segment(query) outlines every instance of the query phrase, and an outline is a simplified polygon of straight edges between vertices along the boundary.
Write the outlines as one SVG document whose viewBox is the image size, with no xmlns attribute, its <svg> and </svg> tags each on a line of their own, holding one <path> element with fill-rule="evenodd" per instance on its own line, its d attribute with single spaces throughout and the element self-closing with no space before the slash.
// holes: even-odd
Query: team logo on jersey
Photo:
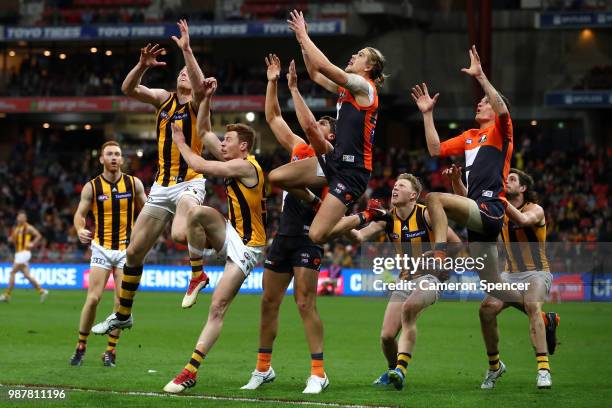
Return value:
<svg viewBox="0 0 612 408">
<path fill-rule="evenodd" d="M 98 195 L 97 198 L 98 201 L 105 201 L 109 199 L 109 196 L 108 196 L 104 194 L 100 194 L 102 195 Z"/>
<path fill-rule="evenodd" d="M 184 120 L 188 116 L 187 112 L 176 112 L 173 117 L 174 121 Z"/>
<path fill-rule="evenodd" d="M 488 135 L 484 134 L 482 135 L 481 135 L 478 142 L 481 144 L 485 142 L 486 142 L 487 138 L 487 136 Z"/>
<path fill-rule="evenodd" d="M 466 139 L 466 144 L 472 144 L 472 139 Z"/>
<path fill-rule="evenodd" d="M 399 235 L 396 233 L 394 233 L 391 235 L 392 239 L 396 240 L 399 239 Z"/>
</svg>

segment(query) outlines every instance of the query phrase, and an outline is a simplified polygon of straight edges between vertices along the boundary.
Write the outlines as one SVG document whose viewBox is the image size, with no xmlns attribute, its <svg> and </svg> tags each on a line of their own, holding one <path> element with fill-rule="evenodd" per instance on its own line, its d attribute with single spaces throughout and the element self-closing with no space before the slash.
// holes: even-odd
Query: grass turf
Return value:
<svg viewBox="0 0 612 408">
<path fill-rule="evenodd" d="M 488 363 L 481 338 L 475 302 L 440 302 L 429 309 L 420 317 L 418 340 L 408 372 L 408 381 L 403 391 L 377 389 L 369 384 L 387 368 L 377 340 L 386 300 L 369 298 L 319 298 L 318 307 L 325 325 L 325 366 L 332 385 L 322 395 L 306 396 L 301 393 L 308 375 L 310 362 L 301 322 L 292 299 L 286 299 L 282 307 L 279 332 L 274 349 L 272 364 L 277 374 L 276 381 L 255 391 L 243 391 L 238 388 L 247 382 L 254 367 L 258 344 L 259 296 L 239 295 L 229 310 L 221 337 L 201 366 L 197 385 L 185 394 L 262 399 L 393 406 L 435 406 L 471 407 L 483 404 L 494 404 L 497 408 L 509 406 L 540 407 L 606 406 L 612 398 L 609 380 L 612 349 L 612 303 L 568 303 L 547 307 L 561 314 L 558 351 L 551 359 L 553 390 L 538 390 L 535 386 L 535 358 L 528 337 L 527 318 L 514 310 L 506 310 L 499 319 L 501 333 L 500 356 L 509 368 L 495 390 L 485 391 L 478 389 Z M 181 293 L 144 293 L 137 294 L 134 311 L 135 327 L 123 334 L 117 349 L 117 368 L 102 367 L 100 357 L 106 345 L 106 337 L 90 336 L 85 363 L 80 367 L 70 367 L 67 362 L 76 345 L 79 314 L 86 293 L 74 291 L 53 291 L 45 304 L 39 304 L 35 291 L 17 290 L 10 303 L 0 305 L 0 405 L 8 406 L 7 391 L 13 384 L 36 384 L 100 390 L 158 392 L 187 362 L 206 317 L 210 297 L 202 295 L 197 305 L 187 310 L 180 309 Z M 118 403 L 133 406 L 279 406 L 278 402 L 237 401 L 121 394 L 106 392 L 91 393 L 68 389 L 65 402 L 46 402 L 55 406 L 110 406 Z M 111 306 L 111 293 L 106 293 L 99 310 L 98 320 L 106 316 Z M 18 401 L 15 406 L 40 406 L 41 401 Z"/>
</svg>

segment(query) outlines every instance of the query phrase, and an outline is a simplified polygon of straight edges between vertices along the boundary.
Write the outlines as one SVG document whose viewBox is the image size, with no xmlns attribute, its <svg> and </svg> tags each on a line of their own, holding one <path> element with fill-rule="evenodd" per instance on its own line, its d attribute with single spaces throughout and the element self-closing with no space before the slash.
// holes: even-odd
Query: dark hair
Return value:
<svg viewBox="0 0 612 408">
<path fill-rule="evenodd" d="M 109 146 L 116 146 L 120 148 L 121 148 L 118 142 L 111 140 L 112 141 L 108 141 L 103 144 L 100 149 L 100 155 L 102 155 L 104 151 L 105 148 Z"/>
<path fill-rule="evenodd" d="M 239 141 L 247 143 L 247 149 L 249 153 L 254 145 L 255 137 L 255 133 L 254 129 L 247 125 L 240 123 L 236 123 L 234 124 L 230 124 L 226 125 L 226 129 L 229 133 L 229 131 L 234 131 L 237 133 Z"/>
<path fill-rule="evenodd" d="M 530 175 L 523 171 L 519 170 L 515 168 L 511 168 L 509 172 L 518 175 L 519 185 L 525 187 L 525 191 L 523 194 L 525 201 L 536 203 L 538 202 L 538 197 L 537 193 L 533 190 L 534 186 L 534 180 Z"/>
<path fill-rule="evenodd" d="M 378 49 L 371 47 L 367 47 L 365 48 L 367 55 L 367 63 L 373 66 L 370 72 L 370 78 L 375 82 L 376 86 L 381 87 L 388 76 L 384 72 L 384 67 L 386 60 L 382 53 Z"/>
<path fill-rule="evenodd" d="M 328 122 L 330 129 L 330 133 L 334 134 L 335 136 L 336 132 L 336 126 L 337 120 L 334 118 L 330 116 L 324 115 L 326 116 L 321 116 L 320 119 Z"/>
</svg>

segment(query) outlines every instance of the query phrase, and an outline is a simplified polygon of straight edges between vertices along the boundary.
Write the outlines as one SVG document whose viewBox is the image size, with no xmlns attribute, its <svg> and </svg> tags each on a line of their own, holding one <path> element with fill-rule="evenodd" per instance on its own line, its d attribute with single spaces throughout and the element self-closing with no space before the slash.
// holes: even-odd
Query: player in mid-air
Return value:
<svg viewBox="0 0 612 408">
<path fill-rule="evenodd" d="M 418 285 L 422 280 L 426 283 L 439 283 L 438 277 L 423 270 L 417 271 L 402 271 L 400 279 L 412 282 L 416 287 L 412 290 L 396 290 L 391 295 L 384 316 L 381 334 L 381 344 L 383 353 L 387 361 L 389 369 L 373 382 L 376 386 L 393 384 L 396 389 L 401 390 L 404 384 L 408 365 L 411 361 L 417 333 L 416 323 L 419 315 L 428 307 L 437 301 L 440 293 L 436 290 L 424 290 Z M 415 175 L 403 173 L 399 175 L 392 191 L 391 202 L 392 208 L 387 219 L 375 221 L 360 230 L 352 229 L 349 237 L 358 242 L 372 241 L 384 233 L 387 237 L 388 241 L 394 243 L 397 253 L 407 253 L 414 258 L 433 249 L 434 235 L 430 226 L 431 222 L 426 206 L 417 203 L 423 186 Z M 452 229 L 448 228 L 447 236 L 448 242 L 456 244 L 462 242 Z M 348 216 L 355 226 L 360 225 L 359 215 Z M 401 329 L 399 340 L 396 339 Z"/>
<path fill-rule="evenodd" d="M 115 283 L 115 310 L 119 305 L 119 288 L 126 257 L 126 252 L 134 222 L 138 213 L 147 200 L 142 182 L 137 178 L 122 172 L 123 157 L 120 145 L 113 140 L 102 144 L 99 162 L 103 165 L 103 172 L 85 185 L 82 190 L 79 205 L 74 216 L 74 226 L 80 241 L 91 246 L 91 257 L 87 297 L 81 312 L 77 347 L 70 361 L 71 365 L 78 366 L 82 364 L 87 348 L 87 340 L 96 315 L 96 310 L 107 282 L 112 272 Z M 108 336 L 108 344 L 102 358 L 104 366 L 115 367 L 116 347 L 121 330 L 115 329 Z M 95 221 L 93 232 L 86 228 L 86 216 L 91 211 Z"/>
<path fill-rule="evenodd" d="M 40 294 L 40 303 L 44 302 L 49 294 L 49 291 L 41 287 L 38 281 L 30 274 L 29 267 L 29 262 L 32 255 L 30 251 L 40 243 L 42 236 L 38 230 L 32 225 L 27 222 L 27 215 L 24 210 L 20 210 L 17 214 L 16 224 L 9 239 L 14 245 L 15 251 L 13 267 L 10 273 L 9 284 L 4 293 L 0 297 L 0 302 L 9 302 L 11 298 L 17 272 L 22 272 L 24 276 Z"/>
<path fill-rule="evenodd" d="M 211 150 L 220 152 L 224 161 L 206 160 L 190 149 L 185 140 L 185 136 L 179 127 L 173 123 L 172 128 L 174 140 L 183 157 L 195 171 L 217 177 L 223 177 L 225 182 L 228 206 L 228 215 L 227 220 L 219 211 L 207 206 L 198 206 L 191 209 L 188 215 L 187 231 L 190 253 L 202 255 L 205 248 L 212 247 L 225 261 L 224 272 L 213 293 L 206 323 L 199 337 L 191 357 L 184 369 L 163 388 L 167 393 L 178 393 L 195 385 L 197 373 L 201 362 L 210 351 L 220 335 L 225 314 L 243 282 L 260 260 L 266 243 L 264 174 L 255 157 L 249 154 L 254 143 L 255 131 L 245 124 L 229 124 L 222 143 L 216 138 L 210 141 L 220 144 Z"/>
<path fill-rule="evenodd" d="M 319 269 L 323 255 L 323 248 L 313 243 L 308 237 L 308 231 L 315 214 L 312 206 L 307 206 L 294 196 L 285 192 L 278 232 L 268 251 L 263 274 L 263 293 L 261 301 L 260 334 L 256 367 L 248 383 L 241 389 L 257 389 L 263 384 L 271 382 L 277 377 L 271 363 L 273 346 L 278 330 L 279 309 L 288 286 L 293 278 L 295 301 L 302 319 L 307 340 L 311 355 L 311 370 L 304 393 L 320 393 L 330 384 L 324 369 L 323 342 L 323 325 L 316 307 L 316 299 Z M 266 58 L 268 80 L 265 106 L 266 120 L 278 142 L 291 154 L 291 162 L 316 156 L 314 148 L 292 131 L 283 118 L 277 95 L 278 82 L 281 72 L 280 61 L 276 55 L 272 54 Z M 310 131 L 314 125 L 322 128 L 322 134 L 326 135 L 325 142 L 332 143 L 335 135 L 335 119 L 324 115 L 317 122 L 304 102 L 297 87 L 297 74 L 292 60 L 287 78 L 298 119 Z M 320 195 L 322 191 L 313 190 Z"/>
<path fill-rule="evenodd" d="M 104 321 L 94 326 L 91 331 L 97 334 L 105 334 L 116 328 L 127 328 L 132 326 L 131 312 L 134 298 L 142 276 L 144 259 L 165 228 L 169 220 L 173 218 L 171 233 L 174 242 L 186 243 L 187 215 L 190 208 L 203 204 L 205 195 L 205 178 L 189 167 L 172 140 L 171 131 L 171 124 L 178 124 L 183 130 L 187 144 L 197 155 L 201 154 L 204 142 L 199 136 L 197 130 L 197 113 L 204 96 L 204 75 L 197 62 L 190 47 L 187 23 L 182 19 L 178 24 L 181 34 L 180 38 L 172 37 L 182 51 L 186 66 L 179 73 L 176 92 L 149 88 L 140 83 L 145 72 L 151 67 L 164 66 L 165 62 L 157 61 L 157 57 L 164 51 L 156 45 L 148 45 L 141 49 L 139 62 L 128 74 L 122 85 L 122 91 L 131 98 L 153 105 L 156 109 L 156 124 L 158 155 L 158 170 L 147 200 L 133 228 L 130 242 L 126 251 L 126 263 L 121 284 L 119 309 Z M 188 307 L 193 304 L 195 294 L 208 283 L 208 277 L 201 270 L 201 262 L 197 260 L 183 303 L 183 307 Z"/>
<path fill-rule="evenodd" d="M 337 113 L 336 140 L 332 151 L 321 150 L 317 149 L 318 144 L 311 142 L 319 158 L 310 158 L 290 163 L 273 170 L 269 175 L 270 182 L 293 193 L 292 189 L 306 188 L 321 185 L 321 177 L 317 177 L 317 166 L 322 167 L 330 191 L 321 202 L 312 192 L 304 191 L 305 195 L 299 197 L 319 208 L 309 230 L 309 236 L 314 243 L 321 244 L 345 232 L 334 228 L 344 215 L 348 207 L 362 196 L 366 189 L 372 170 L 372 151 L 378 111 L 378 97 L 377 88 L 382 85 L 384 78 L 383 70 L 385 61 L 383 55 L 375 48 L 367 47 L 354 54 L 344 70 L 332 64 L 310 39 L 302 13 L 294 10 L 288 22 L 300 45 L 307 70 L 311 79 L 329 91 L 338 94 Z"/>
<path fill-rule="evenodd" d="M 482 69 L 479 57 L 474 45 L 469 51 L 470 67 L 461 70 L 476 79 L 482 87 L 485 95 L 477 105 L 475 119 L 480 128 L 468 130 L 457 136 L 441 143 L 433 121 L 433 109 L 439 96 L 430 97 L 426 84 L 416 85 L 412 90 L 412 96 L 423 116 L 427 145 L 430 155 L 442 157 L 465 155 L 466 164 L 467 196 L 445 193 L 432 192 L 427 195 L 426 200 L 435 237 L 434 258 L 444 259 L 446 255 L 446 237 L 449 218 L 468 229 L 468 241 L 478 243 L 469 247 L 475 252 L 471 256 L 482 256 L 484 260 L 484 268 L 478 271 L 480 278 L 492 283 L 502 283 L 498 268 L 498 255 L 495 243 L 502 227 L 505 208 L 505 185 L 513 149 L 513 136 L 512 123 L 507 105 L 502 96 L 488 80 Z M 493 289 L 488 293 L 522 309 L 522 295 L 514 290 L 506 290 L 502 291 Z"/>
</svg>

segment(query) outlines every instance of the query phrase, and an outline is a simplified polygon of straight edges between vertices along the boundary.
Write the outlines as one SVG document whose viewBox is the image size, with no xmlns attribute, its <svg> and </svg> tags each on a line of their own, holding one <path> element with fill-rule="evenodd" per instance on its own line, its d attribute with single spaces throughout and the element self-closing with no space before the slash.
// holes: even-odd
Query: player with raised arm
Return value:
<svg viewBox="0 0 612 408">
<path fill-rule="evenodd" d="M 423 116 L 427 146 L 431 157 L 445 157 L 465 154 L 466 163 L 467 197 L 454 194 L 433 192 L 428 194 L 426 198 L 427 207 L 431 217 L 435 240 L 434 258 L 443 259 L 446 255 L 446 235 L 449 218 L 461 225 L 468 226 L 468 242 L 478 242 L 478 254 L 472 254 L 484 257 L 484 268 L 478 271 L 480 278 L 490 283 L 502 283 L 498 268 L 498 255 L 495 243 L 502 227 L 505 207 L 505 183 L 509 168 L 513 147 L 513 136 L 512 123 L 507 105 L 504 99 L 488 80 L 482 69 L 476 49 L 474 45 L 469 51 L 470 67 L 461 70 L 476 79 L 482 87 L 485 95 L 477 105 L 475 120 L 479 124 L 479 128 L 468 130 L 457 136 L 441 143 L 433 121 L 433 109 L 439 96 L 430 97 L 426 84 L 416 85 L 412 90 L 412 96 Z M 489 294 L 520 307 L 522 296 L 515 290 L 501 290 L 491 289 Z"/>
<path fill-rule="evenodd" d="M 338 93 L 336 141 L 332 152 L 317 150 L 318 158 L 311 158 L 287 164 L 272 171 L 269 176 L 270 182 L 284 189 L 312 187 L 310 183 L 317 171 L 317 164 L 323 169 L 329 189 L 328 193 L 321 204 L 312 193 L 299 197 L 306 201 L 311 200 L 312 204 L 320 207 L 311 225 L 309 236 L 314 243 L 324 243 L 345 231 L 334 228 L 349 206 L 361 197 L 367 188 L 372 169 L 372 152 L 378 109 L 378 96 L 377 89 L 384 81 L 383 69 L 385 60 L 380 51 L 368 46 L 354 54 L 344 70 L 332 64 L 310 39 L 302 13 L 294 10 L 288 23 L 291 30 L 295 32 L 310 78 L 331 92 Z M 316 150 L 318 146 L 310 140 Z"/>
<path fill-rule="evenodd" d="M 189 41 L 188 25 L 183 19 L 177 23 L 182 37 L 171 37 L 183 53 L 185 66 L 179 73 L 176 92 L 149 88 L 141 84 L 142 77 L 149 68 L 166 65 L 157 59 L 164 49 L 149 44 L 141 50 L 139 62 L 128 74 L 122 85 L 122 90 L 127 96 L 152 105 L 156 108 L 156 126 L 158 153 L 158 170 L 146 203 L 133 228 L 130 243 L 127 249 L 127 258 L 121 285 L 119 309 L 104 321 L 94 326 L 91 330 L 96 334 L 105 334 L 116 328 L 127 328 L 132 326 L 131 312 L 133 301 L 141 279 L 145 257 L 164 230 L 169 220 L 173 218 L 171 231 L 172 239 L 177 242 L 186 243 L 187 215 L 190 208 L 203 204 L 205 195 L 205 180 L 202 175 L 190 168 L 173 142 L 171 135 L 171 124 L 178 124 L 184 132 L 187 146 L 198 156 L 202 153 L 203 141 L 198 134 L 196 124 L 196 116 L 204 96 L 204 76 L 193 54 Z M 201 272 L 193 272 L 188 290 L 201 289 L 208 281 L 207 276 Z"/>
<path fill-rule="evenodd" d="M 74 215 L 74 227 L 81 243 L 91 245 L 91 257 L 87 296 L 81 312 L 77 347 L 70 361 L 71 365 L 78 366 L 82 364 L 87 348 L 87 339 L 96 316 L 96 310 L 109 277 L 113 274 L 115 285 L 115 311 L 119 305 L 119 289 L 126 258 L 126 251 L 135 219 L 146 202 L 146 196 L 142 182 L 137 178 L 122 172 L 123 157 L 120 145 L 114 141 L 108 141 L 101 146 L 99 162 L 103 165 L 103 172 L 83 186 L 78 207 Z M 108 336 L 108 345 L 102 357 L 104 366 L 115 367 L 116 347 L 121 330 L 115 329 Z M 93 232 L 86 228 L 86 217 L 91 210 L 95 221 Z"/>
<path fill-rule="evenodd" d="M 419 315 L 428 307 L 437 301 L 440 293 L 436 290 L 423 290 L 418 283 L 422 281 L 435 284 L 440 282 L 438 277 L 424 271 L 403 271 L 400 275 L 400 280 L 411 281 L 416 287 L 412 290 L 396 290 L 391 295 L 385 311 L 381 333 L 381 347 L 390 369 L 374 381 L 374 385 L 386 385 L 393 384 L 396 389 L 401 390 L 404 385 L 407 367 L 411 360 L 417 332 L 416 323 Z M 360 243 L 374 240 L 382 234 L 387 236 L 388 241 L 395 244 L 397 253 L 404 253 L 408 251 L 410 256 L 418 256 L 433 249 L 434 238 L 429 214 L 426 207 L 418 202 L 422 187 L 421 182 L 414 175 L 405 173 L 399 175 L 392 191 L 391 202 L 392 208 L 387 219 L 372 222 L 360 230 L 352 229 L 349 238 Z M 448 227 L 447 238 L 452 244 L 462 242 L 452 229 Z M 351 216 L 355 224 L 359 223 L 358 215 Z M 400 338 L 396 339 L 401 330 Z"/>
<path fill-rule="evenodd" d="M 323 248 L 313 243 L 308 237 L 309 228 L 315 214 L 313 209 L 303 203 L 293 195 L 285 193 L 282 208 L 279 230 L 268 250 L 263 276 L 263 293 L 261 301 L 260 334 L 256 367 L 249 382 L 240 389 L 257 389 L 263 384 L 271 382 L 277 377 L 271 364 L 273 346 L 278 330 L 279 309 L 288 286 L 293 278 L 294 284 L 294 298 L 302 319 L 311 357 L 311 370 L 304 393 L 321 393 L 329 384 L 324 368 L 323 343 L 323 325 L 316 307 L 316 299 L 319 269 L 323 255 Z M 292 162 L 315 156 L 315 149 L 292 131 L 283 118 L 277 96 L 278 81 L 281 71 L 280 61 L 276 55 L 270 54 L 266 59 L 268 81 L 265 106 L 266 120 L 278 142 L 290 153 Z M 333 142 L 335 130 L 335 119 L 324 115 L 316 122 L 303 100 L 297 86 L 297 74 L 292 60 L 287 79 L 300 123 L 308 123 L 307 127 L 317 127 L 322 130 L 316 134 L 326 135 L 325 139 L 314 139 L 313 143 L 329 144 L 330 149 Z"/>
<path fill-rule="evenodd" d="M 44 302 L 50 292 L 40 286 L 39 282 L 30 273 L 29 261 L 32 255 L 30 251 L 40 243 L 42 236 L 38 230 L 32 225 L 27 222 L 27 214 L 24 210 L 20 210 L 17 214 L 16 224 L 12 232 L 9 237 L 9 241 L 13 243 L 15 250 L 13 265 L 10 273 L 9 284 L 5 291 L 0 297 L 0 302 L 9 302 L 11 298 L 13 289 L 15 284 L 15 277 L 18 272 L 22 272 L 24 276 L 40 294 L 40 303 Z"/>
<path fill-rule="evenodd" d="M 205 356 L 209 352 L 220 335 L 225 314 L 243 282 L 261 258 L 266 241 L 265 224 L 265 205 L 264 174 L 255 157 L 249 154 L 254 143 L 255 131 L 245 124 L 229 124 L 222 143 L 217 139 L 218 146 L 213 149 L 221 154 L 224 161 L 216 161 L 206 160 L 192 150 L 186 143 L 185 136 L 178 125 L 172 124 L 173 138 L 181 154 L 194 171 L 224 178 L 228 202 L 228 216 L 227 220 L 219 211 L 207 206 L 196 206 L 189 211 L 187 227 L 187 234 L 190 247 L 190 253 L 202 255 L 205 248 L 210 247 L 226 261 L 224 272 L 213 293 L 207 320 L 188 363 L 179 375 L 163 387 L 167 393 L 178 393 L 195 385 L 198 368 Z"/>
</svg>

